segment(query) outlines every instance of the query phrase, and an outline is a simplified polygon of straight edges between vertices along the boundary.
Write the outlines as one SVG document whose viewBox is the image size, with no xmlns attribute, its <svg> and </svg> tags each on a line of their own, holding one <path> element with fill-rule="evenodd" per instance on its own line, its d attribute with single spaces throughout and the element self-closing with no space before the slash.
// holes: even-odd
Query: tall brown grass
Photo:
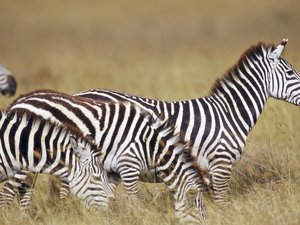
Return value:
<svg viewBox="0 0 300 225">
<path fill-rule="evenodd" d="M 299 5 L 297 1 L 223 1 L 169 1 L 165 0 L 143 1 L 133 0 L 114 2 L 106 0 L 98 1 L 88 1 L 74 0 L 58 1 L 18 0 L 8 1 L 0 0 L 0 61 L 14 73 L 18 82 L 17 96 L 36 89 L 50 88 L 71 94 L 94 87 L 112 89 L 165 100 L 196 98 L 207 94 L 215 79 L 223 74 L 238 58 L 241 53 L 250 45 L 259 41 L 278 42 L 285 37 L 289 38 L 285 58 L 300 70 L 299 45 L 300 24 Z M 231 206 L 227 209 L 220 209 L 206 197 L 209 215 L 208 224 L 300 224 L 300 181 L 300 150 L 300 129 L 299 108 L 271 99 L 249 137 L 242 160 L 234 168 L 230 191 Z M 141 199 L 132 199 L 126 195 L 121 185 L 118 189 L 116 201 L 111 203 L 108 210 L 97 213 L 89 213 L 75 200 L 71 198 L 63 203 L 51 198 L 48 188 L 48 175 L 38 177 L 33 199 L 35 204 L 27 211 L 22 211 L 15 202 L 10 208 L 0 209 L 0 224 L 125 224 L 177 224 L 172 207 L 172 200 L 163 184 L 141 184 Z M 6 108 L 13 99 L 0 98 L 2 108 Z"/>
</svg>

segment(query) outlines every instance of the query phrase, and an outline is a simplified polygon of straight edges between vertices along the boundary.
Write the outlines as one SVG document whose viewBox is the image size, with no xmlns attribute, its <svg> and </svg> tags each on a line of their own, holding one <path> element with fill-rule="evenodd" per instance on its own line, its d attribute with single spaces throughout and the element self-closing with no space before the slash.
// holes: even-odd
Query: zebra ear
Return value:
<svg viewBox="0 0 300 225">
<path fill-rule="evenodd" d="M 70 136 L 70 143 L 71 147 L 73 150 L 74 154 L 80 157 L 81 154 L 79 146 L 76 140 L 73 136 Z"/>
<path fill-rule="evenodd" d="M 5 67 L 1 64 L 0 65 L 0 74 L 12 75 L 11 74 L 11 72 Z"/>
<path fill-rule="evenodd" d="M 90 159 L 91 154 L 90 153 L 85 145 L 77 140 L 72 136 L 70 138 L 70 143 L 73 150 L 74 154 L 80 158 L 80 161 L 85 161 L 89 159 Z"/>
<path fill-rule="evenodd" d="M 283 39 L 281 43 L 278 45 L 277 46 L 272 52 L 270 55 L 271 58 L 275 59 L 279 59 L 281 56 L 284 50 L 286 43 L 287 45 L 288 39 Z"/>
<path fill-rule="evenodd" d="M 89 141 L 91 144 L 95 144 L 95 141 L 92 135 L 93 134 L 87 134 L 85 137 L 85 139 Z"/>
</svg>

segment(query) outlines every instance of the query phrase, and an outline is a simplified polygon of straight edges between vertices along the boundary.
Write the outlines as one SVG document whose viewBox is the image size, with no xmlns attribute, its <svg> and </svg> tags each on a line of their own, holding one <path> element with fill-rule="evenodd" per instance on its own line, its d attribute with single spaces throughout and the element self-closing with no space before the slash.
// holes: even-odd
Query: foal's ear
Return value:
<svg viewBox="0 0 300 225">
<path fill-rule="evenodd" d="M 281 56 L 284 50 L 286 43 L 287 45 L 288 39 L 283 39 L 281 43 L 277 45 L 275 49 L 271 52 L 270 57 L 271 59 L 272 57 L 275 61 L 279 59 Z"/>
<path fill-rule="evenodd" d="M 76 137 L 71 136 L 70 138 L 70 142 L 71 148 L 72 148 L 75 155 L 79 157 L 81 157 L 81 156 L 83 152 L 82 151 L 82 147 L 81 149 L 76 139 L 74 138 Z"/>
<path fill-rule="evenodd" d="M 95 140 L 92 135 L 93 134 L 87 134 L 85 137 L 85 139 L 89 141 L 91 144 L 95 144 Z"/>
<path fill-rule="evenodd" d="M 74 151 L 75 155 L 76 153 L 76 149 L 78 148 L 78 144 L 76 140 L 73 136 L 70 136 L 70 142 L 71 146 Z"/>
<path fill-rule="evenodd" d="M 90 159 L 91 154 L 90 153 L 89 149 L 87 149 L 87 147 L 82 143 L 78 141 L 80 140 L 76 140 L 76 138 L 72 136 L 70 138 L 70 143 L 73 150 L 74 154 L 80 158 L 80 161 L 84 161 L 88 159 Z"/>
</svg>

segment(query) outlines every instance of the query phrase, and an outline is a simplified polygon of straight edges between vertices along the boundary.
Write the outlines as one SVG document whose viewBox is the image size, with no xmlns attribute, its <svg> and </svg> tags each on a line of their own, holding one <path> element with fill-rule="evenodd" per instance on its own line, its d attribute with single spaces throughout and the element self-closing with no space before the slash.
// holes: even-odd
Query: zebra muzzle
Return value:
<svg viewBox="0 0 300 225">
<path fill-rule="evenodd" d="M 210 185 L 212 182 L 211 183 L 212 178 L 211 173 L 206 173 L 203 177 L 203 181 L 205 185 L 210 186 Z"/>
</svg>

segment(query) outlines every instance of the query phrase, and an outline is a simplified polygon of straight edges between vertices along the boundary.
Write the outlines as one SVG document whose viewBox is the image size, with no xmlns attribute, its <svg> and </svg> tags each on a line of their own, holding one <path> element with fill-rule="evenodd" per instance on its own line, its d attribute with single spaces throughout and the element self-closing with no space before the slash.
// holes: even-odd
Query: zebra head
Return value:
<svg viewBox="0 0 300 225">
<path fill-rule="evenodd" d="M 100 159 L 99 152 L 96 146 L 85 140 L 81 139 L 75 139 L 74 137 L 70 137 L 70 145 L 73 150 L 74 154 L 78 157 L 76 161 L 80 162 L 76 165 L 78 166 L 74 174 L 69 180 L 70 190 L 78 197 L 84 200 L 85 206 L 90 209 L 96 209 L 100 207 L 106 207 L 108 203 L 108 199 L 114 197 L 113 191 L 113 186 L 110 186 L 106 171 L 104 169 Z"/>
<path fill-rule="evenodd" d="M 275 98 L 284 100 L 298 106 L 300 105 L 300 75 L 282 56 L 283 51 L 288 41 L 287 39 L 283 39 L 283 41 L 272 50 L 268 55 L 268 59 L 270 63 L 270 68 L 271 68 L 270 72 L 269 81 L 269 95 Z"/>
<path fill-rule="evenodd" d="M 17 83 L 15 79 L 9 70 L 4 67 L 4 66 L 0 64 L 0 90 L 3 95 L 6 95 L 11 96 L 15 94 L 17 86 Z"/>
</svg>

